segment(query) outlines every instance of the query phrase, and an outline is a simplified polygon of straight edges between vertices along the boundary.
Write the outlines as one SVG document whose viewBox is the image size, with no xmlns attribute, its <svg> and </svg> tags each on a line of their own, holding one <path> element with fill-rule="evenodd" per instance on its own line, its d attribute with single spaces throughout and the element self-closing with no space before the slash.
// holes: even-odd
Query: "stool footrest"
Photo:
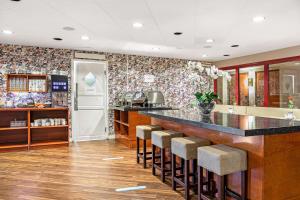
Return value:
<svg viewBox="0 0 300 200">
<path fill-rule="evenodd" d="M 180 178 L 174 177 L 174 180 L 175 182 L 183 187 L 185 187 L 185 184 Z M 194 188 L 198 186 L 198 184 L 190 184 L 189 188 L 190 186 L 190 188 Z"/>
<path fill-rule="evenodd" d="M 229 189 L 230 188 L 225 187 L 225 192 L 227 195 L 236 199 L 241 199 L 241 196 L 237 193 Z"/>
<path fill-rule="evenodd" d="M 184 174 L 179 174 L 174 177 L 178 178 L 183 178 L 184 176 Z M 192 177 L 195 175 L 191 173 L 190 172 L 189 176 Z"/>
<path fill-rule="evenodd" d="M 213 200 L 217 198 L 204 194 L 197 194 L 200 195 L 202 200 Z"/>
</svg>

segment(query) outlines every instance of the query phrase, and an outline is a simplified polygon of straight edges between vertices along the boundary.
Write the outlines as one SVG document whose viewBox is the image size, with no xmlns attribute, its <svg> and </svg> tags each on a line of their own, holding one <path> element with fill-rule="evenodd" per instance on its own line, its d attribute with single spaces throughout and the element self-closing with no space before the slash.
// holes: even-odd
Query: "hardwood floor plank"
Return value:
<svg viewBox="0 0 300 200">
<path fill-rule="evenodd" d="M 144 169 L 135 163 L 135 151 L 112 141 L 95 141 L 91 142 L 83 142 L 72 144 L 68 147 L 65 146 L 53 148 L 38 149 L 29 151 L 0 153 L 0 199 L 11 200 L 9 199 L 40 200 L 54 200 L 99 199 L 127 200 L 152 199 L 166 199 L 179 200 L 183 199 L 182 194 L 172 191 L 170 184 L 165 184 L 161 183 L 159 178 L 152 176 L 150 168 Z M 123 192 L 115 192 L 119 188 L 134 187 L 137 186 L 147 186 L 142 190 Z M 102 160 L 105 158 L 114 158 L 117 157 L 123 157 L 122 159 L 110 160 Z"/>
</svg>

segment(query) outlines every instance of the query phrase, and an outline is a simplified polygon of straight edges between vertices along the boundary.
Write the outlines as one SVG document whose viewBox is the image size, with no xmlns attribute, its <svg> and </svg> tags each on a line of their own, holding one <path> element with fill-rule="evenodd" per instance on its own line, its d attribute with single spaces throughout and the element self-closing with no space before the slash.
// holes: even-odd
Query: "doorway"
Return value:
<svg viewBox="0 0 300 200">
<path fill-rule="evenodd" d="M 101 140 L 108 138 L 108 103 L 107 99 L 108 95 L 107 90 L 107 61 L 76 60 L 72 60 L 72 65 L 72 132 L 72 137 L 75 142 L 78 141 Z"/>
</svg>

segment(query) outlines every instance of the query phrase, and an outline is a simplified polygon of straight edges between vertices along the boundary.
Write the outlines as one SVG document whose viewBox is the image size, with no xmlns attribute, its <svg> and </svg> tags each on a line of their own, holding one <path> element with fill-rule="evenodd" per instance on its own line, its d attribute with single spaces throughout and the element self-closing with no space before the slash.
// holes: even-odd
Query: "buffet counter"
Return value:
<svg viewBox="0 0 300 200">
<path fill-rule="evenodd" d="M 179 110 L 172 110 L 170 111 L 142 111 L 138 114 L 151 117 L 151 124 L 160 126 L 164 128 L 182 132 L 187 135 L 200 137 L 208 139 L 214 144 L 223 144 L 242 149 L 248 152 L 248 199 L 263 200 L 277 200 L 300 199 L 300 191 L 297 186 L 300 181 L 300 122 L 296 121 L 263 117 L 256 117 L 252 116 L 213 112 L 209 118 L 202 118 L 198 112 L 187 112 Z M 229 176 L 228 181 L 230 187 L 239 191 L 240 178 L 239 174 L 234 174 Z"/>
<path fill-rule="evenodd" d="M 150 117 L 143 115 L 142 115 L 137 112 L 142 111 L 164 110 L 171 110 L 174 108 L 168 107 L 151 107 L 153 108 L 145 107 L 138 107 L 120 106 L 116 106 L 114 107 L 110 107 L 111 111 L 112 109 L 114 113 L 114 128 L 116 139 L 116 141 L 121 143 L 130 148 L 132 148 L 136 147 L 136 126 L 139 125 L 146 125 L 151 123 L 151 121 Z M 151 146 L 151 142 L 146 145 Z"/>
</svg>

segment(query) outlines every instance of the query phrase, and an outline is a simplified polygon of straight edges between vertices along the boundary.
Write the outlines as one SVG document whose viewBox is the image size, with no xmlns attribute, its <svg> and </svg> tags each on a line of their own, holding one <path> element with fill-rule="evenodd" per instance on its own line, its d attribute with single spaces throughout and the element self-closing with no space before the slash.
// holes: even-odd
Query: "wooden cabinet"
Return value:
<svg viewBox="0 0 300 200">
<path fill-rule="evenodd" d="M 137 111 L 123 111 L 114 109 L 114 126 L 116 138 L 116 141 L 121 143 L 125 145 L 130 148 L 132 148 L 136 147 L 136 126 L 139 125 L 147 125 L 151 123 L 150 117 L 144 115 L 140 115 Z"/>
<path fill-rule="evenodd" d="M 40 146 L 48 145 L 69 144 L 69 115 L 68 108 L 45 108 L 41 109 L 35 108 L 13 108 L 11 109 L 0 109 L 0 149 L 3 150 L 18 148 L 29 149 L 33 147 Z M 47 118 L 62 118 L 66 119 L 67 125 L 47 126 L 37 126 L 31 127 L 31 123 L 33 123 L 35 119 L 44 119 Z M 15 120 L 20 121 L 26 121 L 26 126 L 22 127 L 10 127 L 10 122 Z"/>
</svg>

